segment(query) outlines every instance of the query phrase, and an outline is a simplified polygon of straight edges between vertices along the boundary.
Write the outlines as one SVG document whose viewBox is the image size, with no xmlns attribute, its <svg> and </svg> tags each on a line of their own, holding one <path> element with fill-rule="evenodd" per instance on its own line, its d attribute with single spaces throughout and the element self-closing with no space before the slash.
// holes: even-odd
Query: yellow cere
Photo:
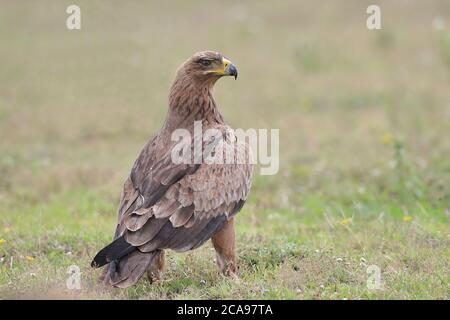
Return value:
<svg viewBox="0 0 450 320">
<path fill-rule="evenodd" d="M 225 58 L 222 59 L 222 60 L 224 68 L 225 70 L 231 63 L 232 65 L 231 61 Z"/>
<path fill-rule="evenodd" d="M 223 64 L 221 69 L 216 69 L 211 72 L 213 72 L 220 75 L 224 75 L 227 67 L 232 63 L 231 61 L 225 58 L 222 58 L 222 64 Z"/>
</svg>

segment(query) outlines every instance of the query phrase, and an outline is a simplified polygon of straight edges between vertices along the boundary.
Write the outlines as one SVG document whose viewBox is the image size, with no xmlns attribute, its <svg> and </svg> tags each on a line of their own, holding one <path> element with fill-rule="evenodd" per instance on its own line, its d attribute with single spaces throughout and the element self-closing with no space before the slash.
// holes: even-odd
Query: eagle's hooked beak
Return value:
<svg viewBox="0 0 450 320">
<path fill-rule="evenodd" d="M 233 63 L 229 60 L 225 58 L 222 59 L 223 67 L 222 75 L 230 76 L 234 76 L 236 81 L 238 74 L 237 69 Z"/>
</svg>

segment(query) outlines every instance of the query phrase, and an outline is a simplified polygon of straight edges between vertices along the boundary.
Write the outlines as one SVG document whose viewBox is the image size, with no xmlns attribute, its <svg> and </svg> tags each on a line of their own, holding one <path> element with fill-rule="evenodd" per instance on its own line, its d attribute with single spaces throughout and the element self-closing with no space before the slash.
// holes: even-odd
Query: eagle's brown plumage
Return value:
<svg viewBox="0 0 450 320">
<path fill-rule="evenodd" d="M 211 238 L 217 253 L 217 261 L 223 272 L 236 273 L 235 256 L 234 217 L 244 204 L 250 189 L 252 174 L 252 166 L 248 160 L 249 147 L 245 144 L 236 144 L 234 164 L 176 164 L 172 161 L 171 152 L 177 141 L 172 141 L 171 136 L 174 130 L 182 128 L 190 132 L 194 146 L 194 121 L 202 121 L 202 131 L 213 128 L 222 132 L 223 143 L 235 142 L 236 138 L 225 122 L 211 94 L 212 87 L 219 78 L 225 75 L 237 76 L 236 67 L 219 53 L 210 51 L 197 53 L 183 64 L 178 71 L 170 92 L 168 114 L 163 128 L 145 145 L 134 164 L 129 177 L 125 182 L 118 212 L 118 223 L 113 242 L 98 253 L 91 264 L 95 267 L 110 263 L 102 277 L 104 283 L 118 287 L 127 287 L 136 283 L 147 270 L 151 278 L 158 277 L 164 267 L 164 249 L 183 251 L 195 249 Z M 210 140 L 203 143 L 203 152 L 213 150 L 218 143 Z"/>
</svg>

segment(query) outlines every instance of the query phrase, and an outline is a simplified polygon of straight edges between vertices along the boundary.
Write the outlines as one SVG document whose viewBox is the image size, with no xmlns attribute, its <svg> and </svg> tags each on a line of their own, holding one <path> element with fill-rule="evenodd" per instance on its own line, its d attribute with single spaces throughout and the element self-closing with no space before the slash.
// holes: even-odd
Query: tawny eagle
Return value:
<svg viewBox="0 0 450 320">
<path fill-rule="evenodd" d="M 253 166 L 249 156 L 249 147 L 246 142 L 236 143 L 236 136 L 224 120 L 211 92 L 216 81 L 223 76 L 233 76 L 237 78 L 237 70 L 234 64 L 221 54 L 213 51 L 203 51 L 195 54 L 180 66 L 170 91 L 168 114 L 162 129 L 144 146 L 133 166 L 130 175 L 125 181 L 118 211 L 118 222 L 113 242 L 101 250 L 94 258 L 91 265 L 97 268 L 108 264 L 100 278 L 105 284 L 122 288 L 132 286 L 147 272 L 151 281 L 160 277 L 164 269 L 166 248 L 181 252 L 198 248 L 210 238 L 216 251 L 217 264 L 224 274 L 237 274 L 234 217 L 239 212 L 247 198 L 251 184 Z M 222 145 L 232 145 L 234 161 L 218 162 L 195 161 L 193 156 L 199 156 L 194 151 L 191 158 L 184 156 L 183 161 L 174 161 L 174 148 L 180 144 L 173 136 L 174 130 L 181 129 L 194 135 L 186 141 L 196 146 L 195 123 L 201 122 L 201 134 L 212 128 L 223 138 Z M 206 151 L 216 152 L 218 138 L 201 140 L 201 156 L 205 155 Z M 190 147 L 181 150 L 190 151 Z"/>
</svg>

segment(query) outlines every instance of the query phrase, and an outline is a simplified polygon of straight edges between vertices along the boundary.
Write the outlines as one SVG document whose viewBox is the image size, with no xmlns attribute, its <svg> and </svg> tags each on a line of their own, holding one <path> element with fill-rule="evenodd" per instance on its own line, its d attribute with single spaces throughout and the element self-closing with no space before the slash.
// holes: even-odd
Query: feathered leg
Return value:
<svg viewBox="0 0 450 320">
<path fill-rule="evenodd" d="M 150 266 L 147 270 L 147 276 L 151 284 L 152 283 L 161 279 L 163 274 L 165 270 L 165 251 L 163 250 L 158 250 L 158 255 L 155 256 Z"/>
<path fill-rule="evenodd" d="M 236 248 L 235 235 L 234 218 L 231 218 L 212 238 L 212 242 L 216 251 L 217 263 L 222 272 L 226 275 L 230 275 L 235 276 L 238 270 L 236 263 Z"/>
</svg>

